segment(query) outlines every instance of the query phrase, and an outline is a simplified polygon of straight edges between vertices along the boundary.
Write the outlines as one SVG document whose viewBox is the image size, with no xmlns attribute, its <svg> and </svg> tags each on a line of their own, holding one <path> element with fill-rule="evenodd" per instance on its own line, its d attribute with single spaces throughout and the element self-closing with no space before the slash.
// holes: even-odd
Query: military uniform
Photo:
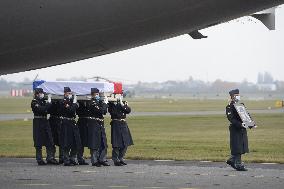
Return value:
<svg viewBox="0 0 284 189">
<path fill-rule="evenodd" d="M 126 165 L 126 164 L 123 159 L 127 150 L 128 146 L 133 145 L 133 142 L 131 134 L 126 121 L 126 114 L 128 114 L 131 112 L 131 108 L 126 104 L 116 103 L 111 102 L 110 101 L 108 110 L 111 116 L 112 121 L 111 122 L 111 142 L 113 150 L 112 151 L 112 159 L 114 162 L 114 164 L 119 166 L 122 165 Z"/>
<path fill-rule="evenodd" d="M 228 161 L 227 159 L 227 164 L 231 165 L 234 168 L 241 171 L 245 171 L 246 169 L 243 164 L 241 160 L 241 155 L 247 153 L 249 153 L 248 143 L 247 130 L 242 125 L 242 121 L 234 106 L 234 103 L 237 103 L 232 100 L 226 107 L 226 113 L 227 117 L 230 122 L 229 128 L 230 134 L 230 141 L 231 157 Z M 238 94 L 238 89 L 237 92 Z"/>
<path fill-rule="evenodd" d="M 87 122 L 89 114 L 89 111 L 87 107 L 87 101 L 79 101 L 79 107 L 77 110 L 77 114 L 79 118 L 77 124 L 79 129 L 81 142 L 82 145 L 80 150 L 79 150 L 77 155 L 78 163 L 81 165 L 88 165 L 88 163 L 86 163 L 83 157 L 84 151 L 84 147 L 88 147 L 88 131 Z"/>
<path fill-rule="evenodd" d="M 76 163 L 74 158 L 76 158 L 77 151 L 81 149 L 81 142 L 79 130 L 76 124 L 75 117 L 76 119 L 76 110 L 78 109 L 79 105 L 78 103 L 73 103 L 73 99 L 63 98 L 65 99 L 60 102 L 60 109 L 62 121 L 62 123 L 60 131 L 60 145 L 63 149 L 64 153 L 64 165 L 68 166 L 70 165 L 74 165 L 78 164 Z M 71 148 L 74 149 L 72 154 L 70 152 Z"/>
<path fill-rule="evenodd" d="M 46 146 L 47 155 L 46 159 L 48 164 L 57 164 L 57 161 L 55 160 L 53 155 L 55 150 L 53 149 L 55 148 L 52 136 L 51 129 L 49 123 L 47 119 L 48 110 L 50 106 L 50 104 L 48 103 L 43 99 L 37 97 L 32 100 L 31 105 L 32 110 L 34 114 L 33 125 L 33 136 L 34 146 L 36 150 L 36 159 L 39 165 L 43 165 L 47 164 L 43 161 L 42 156 L 42 146 Z M 38 91 L 42 92 L 44 91 L 40 90 Z"/>
<path fill-rule="evenodd" d="M 107 147 L 107 141 L 104 124 L 104 115 L 106 115 L 108 105 L 99 100 L 93 99 L 89 102 L 88 108 L 89 112 L 89 117 L 87 121 L 88 133 L 88 148 L 90 149 L 91 157 L 91 161 L 93 166 L 98 166 L 102 165 L 107 166 L 109 165 L 106 163 Z"/>
<path fill-rule="evenodd" d="M 60 146 L 59 137 L 60 139 L 60 132 L 62 121 L 60 117 L 60 110 L 59 112 L 60 106 L 60 101 L 58 100 L 53 100 L 51 106 L 49 110 L 50 117 L 49 118 L 49 122 L 51 129 L 52 134 L 54 142 L 55 145 L 59 146 L 59 163 L 63 163 L 63 150 Z M 56 153 L 56 152 L 57 151 L 53 152 Z"/>
</svg>

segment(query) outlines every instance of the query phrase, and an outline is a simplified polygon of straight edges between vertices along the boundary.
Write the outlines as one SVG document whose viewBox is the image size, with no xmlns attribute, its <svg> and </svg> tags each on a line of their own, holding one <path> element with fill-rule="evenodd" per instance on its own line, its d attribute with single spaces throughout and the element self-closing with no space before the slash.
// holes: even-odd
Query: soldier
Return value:
<svg viewBox="0 0 284 189">
<path fill-rule="evenodd" d="M 71 89 L 68 87 L 64 87 L 64 99 L 61 101 L 60 106 L 60 110 L 62 118 L 62 123 L 60 133 L 60 144 L 63 149 L 64 159 L 64 166 L 73 166 L 78 164 L 75 160 L 77 152 L 81 147 L 81 142 L 79 130 L 77 126 L 75 121 L 76 115 L 76 110 L 78 109 L 79 105 L 77 102 L 77 98 L 75 94 L 73 99 Z M 74 149 L 70 153 L 71 148 Z"/>
<path fill-rule="evenodd" d="M 34 114 L 33 125 L 33 134 L 34 146 L 36 150 L 36 158 L 38 165 L 42 165 L 51 164 L 58 165 L 58 163 L 53 156 L 55 147 L 53 141 L 51 130 L 49 123 L 47 119 L 48 110 L 50 106 L 51 98 L 48 99 L 48 103 L 44 100 L 44 96 L 43 89 L 39 88 L 35 88 L 35 94 L 34 98 L 31 103 L 31 107 Z M 43 160 L 42 155 L 42 146 L 45 146 L 46 148 L 47 155 L 46 159 L 47 163 Z"/>
<path fill-rule="evenodd" d="M 226 109 L 226 113 L 227 117 L 230 122 L 229 131 L 230 129 L 230 142 L 231 156 L 227 161 L 226 163 L 231 166 L 238 171 L 247 171 L 247 170 L 241 160 L 241 155 L 249 152 L 248 146 L 248 142 L 247 131 L 245 127 L 245 123 L 243 123 L 234 106 L 234 104 L 239 102 L 240 100 L 240 96 L 239 91 L 240 90 L 236 89 L 229 92 L 231 99 L 230 103 L 227 105 Z"/>
<path fill-rule="evenodd" d="M 107 113 L 108 101 L 106 97 L 103 102 L 100 100 L 99 91 L 97 88 L 92 88 L 91 91 L 92 98 L 88 106 L 89 113 L 89 117 L 87 122 L 88 130 L 88 148 L 90 149 L 92 166 L 101 167 L 102 165 L 105 166 L 110 166 L 107 162 L 106 158 L 107 152 L 107 140 L 104 125 L 104 116 Z"/>
<path fill-rule="evenodd" d="M 116 166 L 120 166 L 127 165 L 124 160 L 124 157 L 126 153 L 127 149 L 128 146 L 133 145 L 133 142 L 131 134 L 126 121 L 126 114 L 129 114 L 131 111 L 131 109 L 128 105 L 127 101 L 123 102 L 122 103 L 122 98 L 117 102 L 115 103 L 110 101 L 108 110 L 111 116 L 111 141 L 113 150 L 112 151 L 112 160 L 114 161 L 114 165 Z"/>
<path fill-rule="evenodd" d="M 81 145 L 82 145 L 80 150 L 78 151 L 77 158 L 79 165 L 88 165 L 88 164 L 85 160 L 83 156 L 84 152 L 84 147 L 87 147 L 88 145 L 88 131 L 87 122 L 89 113 L 87 105 L 87 101 L 78 101 L 79 103 L 79 107 L 77 111 L 77 114 L 79 118 L 77 123 L 80 133 Z"/>
<path fill-rule="evenodd" d="M 59 140 L 60 132 L 62 121 L 60 117 L 60 110 L 59 112 L 60 106 L 60 101 L 58 100 L 52 100 L 51 106 L 49 110 L 50 115 L 49 122 L 51 129 L 52 134 L 54 142 L 54 144 L 58 146 L 59 148 L 59 164 L 62 164 L 63 162 L 63 150 L 60 146 Z M 56 152 L 57 151 L 54 151 L 54 155 Z"/>
</svg>

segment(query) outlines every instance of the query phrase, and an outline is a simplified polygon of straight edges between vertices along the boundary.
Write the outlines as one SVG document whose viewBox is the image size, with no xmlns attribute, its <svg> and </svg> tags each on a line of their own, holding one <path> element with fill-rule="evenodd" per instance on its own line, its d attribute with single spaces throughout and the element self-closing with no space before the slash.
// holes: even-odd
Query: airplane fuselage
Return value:
<svg viewBox="0 0 284 189">
<path fill-rule="evenodd" d="M 1 0 L 0 5 L 0 74 L 5 74 L 51 66 L 111 53 L 151 43 L 184 34 L 247 15 L 282 4 L 284 0 L 82 0 Z"/>
</svg>

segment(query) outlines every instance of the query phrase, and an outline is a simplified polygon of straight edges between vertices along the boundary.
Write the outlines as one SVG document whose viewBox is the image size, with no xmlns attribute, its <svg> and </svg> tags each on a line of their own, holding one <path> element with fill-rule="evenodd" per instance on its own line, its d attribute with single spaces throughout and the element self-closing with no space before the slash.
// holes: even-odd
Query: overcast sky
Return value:
<svg viewBox="0 0 284 189">
<path fill-rule="evenodd" d="M 271 73 L 276 80 L 284 80 L 284 8 L 282 7 L 277 9 L 276 18 L 277 31 L 269 31 L 259 22 L 248 17 L 236 20 L 210 28 L 201 31 L 209 38 L 200 40 L 193 40 L 187 35 L 182 36 L 129 50 L 81 61 L 58 66 L 21 73 L 8 75 L 0 77 L 12 81 L 20 81 L 26 78 L 33 79 L 37 73 L 40 79 L 47 80 L 54 80 L 57 78 L 85 77 L 102 76 L 114 80 L 132 83 L 139 81 L 146 81 L 187 80 L 191 75 L 195 79 L 200 79 L 206 81 L 213 81 L 217 79 L 232 81 L 240 81 L 247 80 L 252 82 L 256 82 L 258 72 L 262 72 L 266 71 Z"/>
</svg>

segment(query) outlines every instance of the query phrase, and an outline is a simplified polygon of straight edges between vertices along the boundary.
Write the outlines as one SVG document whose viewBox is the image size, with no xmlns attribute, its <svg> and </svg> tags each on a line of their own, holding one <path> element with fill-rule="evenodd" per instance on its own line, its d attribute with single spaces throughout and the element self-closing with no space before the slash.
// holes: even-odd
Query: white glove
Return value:
<svg viewBox="0 0 284 189">
<path fill-rule="evenodd" d="M 123 98 L 124 97 L 120 96 L 119 101 L 122 106 L 123 104 L 123 100 L 122 102 Z"/>
<path fill-rule="evenodd" d="M 73 102 L 74 104 L 77 103 L 77 97 L 75 93 L 74 96 Z"/>
<path fill-rule="evenodd" d="M 48 96 L 47 102 L 50 103 L 51 103 L 51 99 L 52 95 L 50 93 Z"/>
<path fill-rule="evenodd" d="M 107 104 L 108 104 L 108 99 L 105 95 L 104 99 L 104 103 Z"/>
<path fill-rule="evenodd" d="M 242 127 L 247 128 L 248 128 L 245 123 L 242 123 Z"/>
</svg>

